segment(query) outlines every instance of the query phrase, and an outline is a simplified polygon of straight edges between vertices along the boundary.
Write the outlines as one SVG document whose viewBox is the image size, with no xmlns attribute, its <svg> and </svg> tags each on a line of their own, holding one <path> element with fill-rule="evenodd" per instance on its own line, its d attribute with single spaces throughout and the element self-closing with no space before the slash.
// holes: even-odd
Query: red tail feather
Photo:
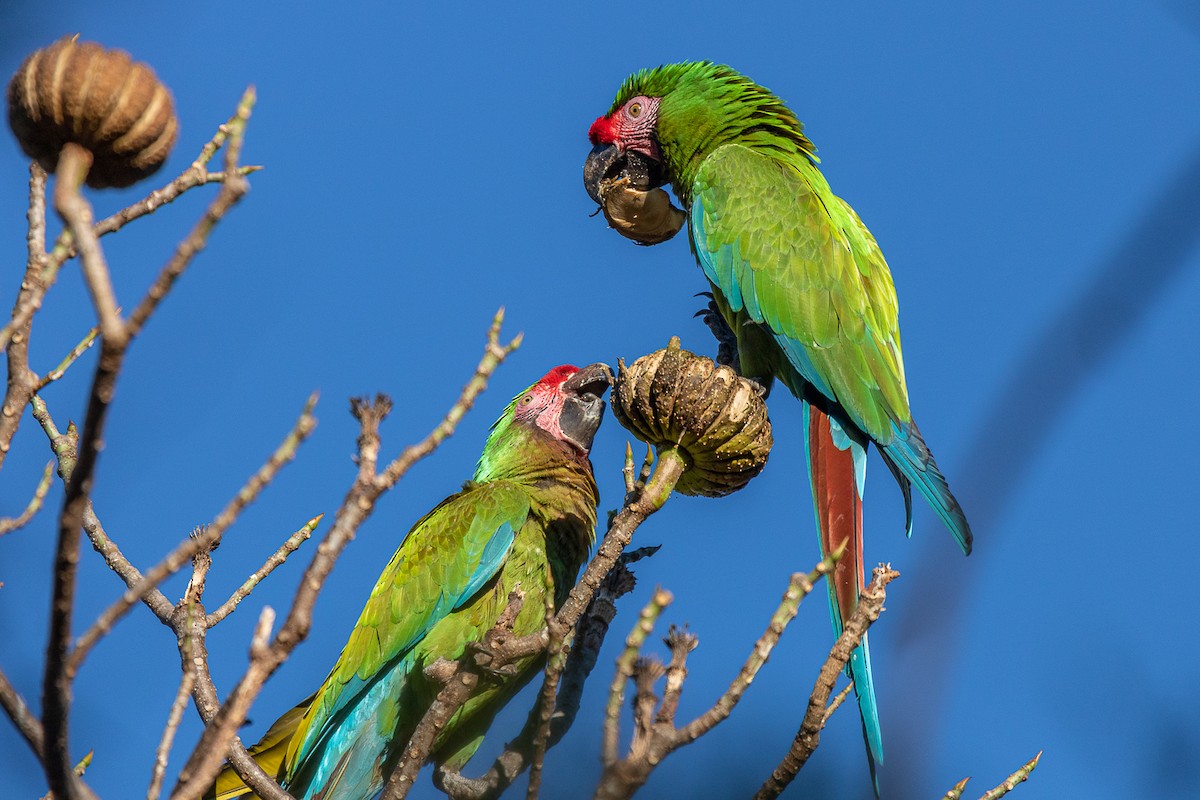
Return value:
<svg viewBox="0 0 1200 800">
<path fill-rule="evenodd" d="M 829 579 L 837 599 L 838 610 L 843 624 L 855 610 L 858 596 L 864 584 L 862 499 L 859 495 L 852 451 L 839 449 L 831 438 L 830 417 L 812 406 L 809 413 L 809 454 L 812 485 L 823 555 L 827 555 L 846 542 L 846 549 Z"/>
</svg>

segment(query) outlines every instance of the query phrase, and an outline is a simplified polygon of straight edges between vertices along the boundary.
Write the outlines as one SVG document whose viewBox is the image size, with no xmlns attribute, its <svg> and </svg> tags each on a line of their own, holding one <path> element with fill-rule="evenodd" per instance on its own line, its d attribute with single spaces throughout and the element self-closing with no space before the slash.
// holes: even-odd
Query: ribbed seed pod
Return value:
<svg viewBox="0 0 1200 800">
<path fill-rule="evenodd" d="M 634 435 L 656 447 L 677 446 L 689 463 L 675 489 L 684 494 L 717 497 L 739 490 L 764 468 L 773 442 L 767 408 L 753 383 L 737 375 L 732 369 L 682 349 L 678 338 L 673 336 L 667 348 L 638 359 L 628 368 L 621 359 L 611 405 L 618 421 Z"/>
<path fill-rule="evenodd" d="M 127 53 L 67 37 L 27 57 L 8 85 L 9 123 L 24 152 L 50 172 L 55 172 L 62 147 L 70 141 L 91 151 L 94 159 L 86 183 L 95 188 L 128 186 L 158 170 L 167 157 L 177 137 L 178 127 L 170 94 L 147 65 L 133 61 Z"/>
</svg>

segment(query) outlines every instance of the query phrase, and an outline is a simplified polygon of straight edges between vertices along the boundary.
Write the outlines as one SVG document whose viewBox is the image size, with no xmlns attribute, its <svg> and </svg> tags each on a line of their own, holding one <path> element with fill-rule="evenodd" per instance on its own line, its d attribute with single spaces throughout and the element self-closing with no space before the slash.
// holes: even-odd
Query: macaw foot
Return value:
<svg viewBox="0 0 1200 800">
<path fill-rule="evenodd" d="M 739 362 L 738 345 L 736 336 L 720 313 L 712 294 L 708 292 L 702 292 L 695 295 L 709 297 L 709 302 L 705 308 L 697 312 L 694 316 L 700 317 L 713 334 L 718 343 L 716 362 L 721 365 L 729 366 L 737 371 Z"/>
</svg>

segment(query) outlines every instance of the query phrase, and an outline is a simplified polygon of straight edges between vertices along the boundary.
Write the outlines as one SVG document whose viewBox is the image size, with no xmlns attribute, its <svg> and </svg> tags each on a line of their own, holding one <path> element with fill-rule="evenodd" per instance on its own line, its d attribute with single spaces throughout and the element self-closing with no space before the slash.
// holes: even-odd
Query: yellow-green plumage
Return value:
<svg viewBox="0 0 1200 800">
<path fill-rule="evenodd" d="M 517 636 L 532 633 L 544 626 L 546 608 L 563 602 L 593 541 L 598 494 L 586 452 L 603 408 L 592 383 L 587 385 L 591 429 L 572 440 L 561 412 L 568 389 L 583 395 L 570 379 L 584 372 L 560 367 L 511 403 L 492 431 L 473 480 L 417 521 L 378 579 L 341 655 L 318 691 L 278 721 L 250 753 L 297 798 L 364 800 L 378 792 L 419 720 L 440 688 L 424 675 L 424 668 L 438 659 L 458 659 L 469 643 L 480 641 L 504 610 L 510 591 L 519 585 L 525 597 L 513 627 Z M 486 681 L 447 724 L 434 743 L 432 758 L 458 768 L 467 762 L 502 703 L 534 674 L 539 658 L 530 657 L 515 665 L 513 678 Z M 251 795 L 228 766 L 209 796 L 224 799 Z"/>
</svg>

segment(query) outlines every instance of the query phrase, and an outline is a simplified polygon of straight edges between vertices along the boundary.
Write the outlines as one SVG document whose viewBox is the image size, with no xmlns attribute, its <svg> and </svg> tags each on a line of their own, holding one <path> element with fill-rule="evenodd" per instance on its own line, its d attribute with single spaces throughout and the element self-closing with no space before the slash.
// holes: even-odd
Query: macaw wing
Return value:
<svg viewBox="0 0 1200 800">
<path fill-rule="evenodd" d="M 911 420 L 900 350 L 895 290 L 880 248 L 848 205 L 832 194 L 815 165 L 786 163 L 740 145 L 724 145 L 713 152 L 702 164 L 694 181 L 690 214 L 692 244 L 704 273 L 734 309 L 767 328 L 791 364 L 810 385 L 845 409 L 851 421 L 882 445 L 892 441 L 897 425 Z"/>
<path fill-rule="evenodd" d="M 341 711 L 355 703 L 376 675 L 405 655 L 439 621 L 468 600 L 499 572 L 510 550 L 516 533 L 524 524 L 530 510 L 528 494 L 516 485 L 500 481 L 474 486 L 445 500 L 415 524 L 380 576 L 338 660 L 300 724 L 287 755 L 288 770 L 294 770 L 336 721 Z"/>
</svg>

